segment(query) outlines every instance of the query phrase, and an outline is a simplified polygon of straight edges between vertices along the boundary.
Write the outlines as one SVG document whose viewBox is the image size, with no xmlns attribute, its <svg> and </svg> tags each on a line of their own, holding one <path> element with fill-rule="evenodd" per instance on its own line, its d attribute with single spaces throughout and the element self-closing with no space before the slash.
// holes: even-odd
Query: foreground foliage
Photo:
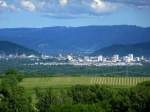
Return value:
<svg viewBox="0 0 150 112">
<path fill-rule="evenodd" d="M 17 73 L 15 70 L 11 70 L 7 72 L 5 78 L 3 78 L 0 86 L 0 112 L 31 112 L 33 111 L 31 103 L 31 98 L 26 95 L 25 92 L 24 88 L 19 86 L 18 85 L 18 84 L 22 79 Z"/>
<path fill-rule="evenodd" d="M 146 82 L 141 84 L 140 84 L 133 88 L 117 89 L 112 88 L 105 86 L 97 86 L 99 85 L 91 86 L 86 86 L 78 85 L 73 87 L 66 92 L 62 92 L 59 94 L 55 94 L 54 90 L 48 89 L 45 91 L 36 90 L 38 102 L 36 106 L 39 111 L 42 112 L 149 112 L 150 110 L 150 82 Z"/>
<path fill-rule="evenodd" d="M 150 112 L 150 81 L 144 82 L 134 87 L 130 88 L 113 88 L 109 86 L 91 85 L 92 86 L 77 85 L 67 89 L 63 89 L 58 91 L 55 90 L 50 88 L 46 89 L 42 89 L 38 88 L 35 89 L 37 102 L 36 102 L 34 106 L 32 106 L 33 104 L 31 98 L 26 94 L 26 90 L 22 87 L 17 84 L 22 81 L 22 78 L 16 71 L 12 70 L 7 72 L 5 76 L 2 80 L 0 86 L 0 112 Z"/>
</svg>

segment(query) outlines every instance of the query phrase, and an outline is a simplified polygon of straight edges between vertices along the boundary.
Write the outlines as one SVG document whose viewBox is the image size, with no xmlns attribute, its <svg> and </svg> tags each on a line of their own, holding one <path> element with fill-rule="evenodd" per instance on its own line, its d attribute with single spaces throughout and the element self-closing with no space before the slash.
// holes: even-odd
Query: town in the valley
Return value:
<svg viewBox="0 0 150 112">
<path fill-rule="evenodd" d="M 128 66 L 126 65 L 133 66 L 135 65 L 142 66 L 142 63 L 145 62 L 150 63 L 150 58 L 147 58 L 143 56 L 139 57 L 134 56 L 134 54 L 129 54 L 125 56 L 120 56 L 117 54 L 116 54 L 112 56 L 105 56 L 101 55 L 95 56 L 78 56 L 70 54 L 71 55 L 64 55 L 60 54 L 57 56 L 47 55 L 41 54 L 43 55 L 38 55 L 38 56 L 33 54 L 29 55 L 23 54 L 19 55 L 17 54 L 13 55 L 11 54 L 7 55 L 3 54 L 0 54 L 0 60 L 11 60 L 15 59 L 28 60 L 32 61 L 32 63 L 22 63 L 25 65 L 43 65 L 47 66 L 58 65 L 67 65 L 84 66 Z"/>
</svg>

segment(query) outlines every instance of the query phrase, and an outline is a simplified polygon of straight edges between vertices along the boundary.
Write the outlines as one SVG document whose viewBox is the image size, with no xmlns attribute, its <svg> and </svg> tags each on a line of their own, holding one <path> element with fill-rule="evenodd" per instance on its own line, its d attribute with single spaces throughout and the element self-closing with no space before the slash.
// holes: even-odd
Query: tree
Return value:
<svg viewBox="0 0 150 112">
<path fill-rule="evenodd" d="M 11 72 L 13 71 L 8 71 L 5 76 L 2 80 L 0 87 L 0 112 L 33 112 L 33 109 L 31 103 L 31 98 L 26 95 L 25 90 L 23 87 L 18 86 L 18 81 L 19 83 L 22 79 L 19 78 L 19 76 L 16 71 L 14 72 L 15 71 Z"/>
<path fill-rule="evenodd" d="M 49 89 L 45 91 L 41 91 L 38 89 L 36 89 L 36 94 L 38 101 L 37 105 L 36 103 L 36 108 L 41 112 L 50 112 L 51 108 L 51 106 L 54 102 L 54 97 L 53 97 L 51 89 Z"/>
<path fill-rule="evenodd" d="M 135 110 L 137 112 L 150 112 L 150 81 L 145 81 L 147 82 L 144 82 L 140 84 L 139 84 L 134 88 L 132 89 L 133 95 L 131 99 L 132 103 L 132 110 Z"/>
</svg>

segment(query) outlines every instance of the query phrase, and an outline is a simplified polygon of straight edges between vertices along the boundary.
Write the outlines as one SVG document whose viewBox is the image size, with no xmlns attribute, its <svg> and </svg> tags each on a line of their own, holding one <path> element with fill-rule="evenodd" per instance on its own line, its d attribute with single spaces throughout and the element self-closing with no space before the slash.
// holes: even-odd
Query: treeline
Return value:
<svg viewBox="0 0 150 112">
<path fill-rule="evenodd" d="M 4 74 L 7 70 L 13 67 L 14 69 L 21 70 L 21 72 L 27 76 L 51 76 L 56 75 L 54 76 L 61 75 L 71 75 L 73 74 L 74 76 L 79 75 L 77 76 L 82 75 L 91 76 L 92 73 L 92 75 L 107 76 L 150 76 L 150 64 L 143 63 L 145 64 L 142 66 L 104 66 L 100 67 L 92 66 L 82 66 L 64 65 L 52 66 L 36 65 L 32 66 L 30 65 L 26 65 L 22 64 L 25 63 L 29 64 L 34 63 L 34 61 L 28 60 L 21 60 L 17 59 L 15 60 L 0 60 L 0 74 Z"/>
<path fill-rule="evenodd" d="M 7 70 L 13 67 L 14 69 L 21 70 L 21 72 L 29 76 L 33 75 L 34 76 L 38 76 L 36 75 L 43 76 L 46 74 L 48 76 L 56 75 L 55 76 L 59 74 L 64 75 L 68 75 L 72 74 L 77 75 L 98 75 L 96 74 L 103 76 L 115 76 L 119 75 L 128 76 L 149 76 L 150 72 L 150 64 L 148 63 L 142 63 L 145 65 L 141 66 L 106 66 L 99 67 L 93 66 L 81 66 L 65 65 L 53 66 L 35 65 L 34 66 L 28 65 L 24 65 L 24 63 L 29 64 L 35 63 L 36 62 L 32 60 L 20 59 L 11 59 L 9 60 L 0 60 L 0 74 L 4 74 Z"/>
<path fill-rule="evenodd" d="M 10 70 L 12 71 L 7 72 L 4 78 L 2 79 L 0 87 L 0 112 L 150 112 L 150 82 L 144 82 L 140 84 L 139 83 L 136 87 L 128 88 L 113 88 L 109 86 L 101 86 L 97 85 L 89 86 L 77 85 L 67 89 L 63 89 L 59 91 L 50 88 L 46 89 L 42 89 L 38 88 L 35 89 L 36 95 L 36 100 L 37 100 L 35 104 L 33 104 L 31 96 L 26 95 L 26 90 L 18 84 L 21 80 L 22 82 L 22 76 L 18 75 L 16 71 Z"/>
<path fill-rule="evenodd" d="M 44 76 L 46 74 L 47 76 L 51 76 L 56 75 L 54 76 L 61 75 L 72 75 L 76 76 L 83 75 L 89 76 L 93 75 L 102 76 L 150 76 L 150 65 L 138 66 L 105 66 L 101 67 L 91 66 L 77 66 L 65 65 L 62 65 L 58 66 L 29 66 L 25 68 L 19 68 L 20 71 L 20 69 L 22 70 L 24 69 L 23 73 L 26 74 L 30 75 L 29 76 L 33 75 L 34 76 L 39 75 Z"/>
</svg>

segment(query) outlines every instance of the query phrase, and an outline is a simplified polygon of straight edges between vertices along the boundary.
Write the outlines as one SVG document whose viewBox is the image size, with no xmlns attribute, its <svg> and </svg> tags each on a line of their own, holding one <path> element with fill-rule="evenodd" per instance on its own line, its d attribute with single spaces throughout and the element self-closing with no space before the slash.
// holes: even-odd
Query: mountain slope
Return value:
<svg viewBox="0 0 150 112">
<path fill-rule="evenodd" d="M 74 27 L 60 27 L 40 28 L 20 28 L 0 29 L 0 40 L 5 40 L 14 42 L 42 52 L 49 53 L 81 53 L 92 52 L 101 48 L 115 44 L 130 44 L 148 41 L 150 41 L 150 28 L 145 28 L 134 26 L 121 25 L 119 26 L 94 26 Z"/>
<path fill-rule="evenodd" d="M 143 56 L 150 57 L 150 42 L 146 42 L 144 43 L 133 44 L 125 45 L 111 45 L 113 46 L 103 48 L 94 52 L 93 55 L 99 55 L 101 54 L 107 56 L 112 56 L 113 54 L 117 54 L 122 55 L 120 56 L 126 55 L 130 53 L 132 53 L 136 56 Z"/>
<path fill-rule="evenodd" d="M 38 54 L 36 51 L 32 50 L 17 44 L 11 42 L 5 41 L 0 41 L 0 54 L 7 54 L 5 55 L 12 54 L 23 54 L 24 53 L 28 55 L 33 54 Z"/>
</svg>

